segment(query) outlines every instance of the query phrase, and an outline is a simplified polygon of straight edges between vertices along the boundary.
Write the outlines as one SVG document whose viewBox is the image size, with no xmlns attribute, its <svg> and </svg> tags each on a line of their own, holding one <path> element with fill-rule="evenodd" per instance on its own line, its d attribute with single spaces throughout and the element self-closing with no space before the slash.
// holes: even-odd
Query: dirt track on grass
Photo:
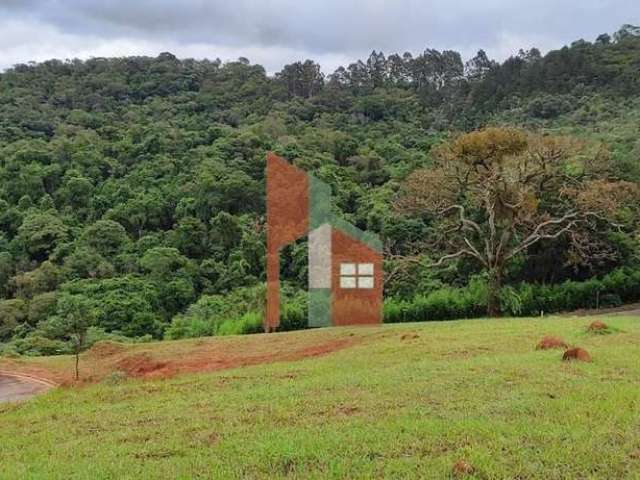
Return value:
<svg viewBox="0 0 640 480">
<path fill-rule="evenodd" d="M 12 402 L 26 400 L 46 391 L 53 386 L 42 381 L 23 376 L 19 376 L 0 373 L 0 403 Z"/>
<path fill-rule="evenodd" d="M 254 354 L 225 351 L 221 349 L 197 348 L 186 358 L 174 358 L 165 360 L 156 358 L 148 352 L 127 356 L 115 362 L 115 371 L 123 372 L 130 377 L 159 378 L 166 378 L 185 373 L 193 373 L 228 369 L 270 363 L 278 361 L 292 361 L 325 355 L 352 346 L 355 342 L 351 339 L 337 339 L 298 349 L 285 350 Z"/>
<path fill-rule="evenodd" d="M 345 330 L 257 335 L 225 339 L 218 337 L 187 341 L 166 342 L 149 345 L 141 344 L 129 345 L 102 341 L 80 356 L 81 383 L 95 383 L 115 374 L 132 378 L 167 378 L 182 374 L 215 371 L 283 361 L 294 361 L 323 356 L 357 345 L 371 338 L 371 334 L 355 334 Z M 46 361 L 29 362 L 19 359 L 8 359 L 0 363 L 0 371 L 4 370 L 46 379 L 61 385 L 77 384 L 73 378 L 73 359 L 68 357 L 52 364 Z"/>
<path fill-rule="evenodd" d="M 616 307 L 597 309 L 581 309 L 563 315 L 565 316 L 587 316 L 610 315 L 640 316 L 640 303 L 635 303 Z"/>
</svg>

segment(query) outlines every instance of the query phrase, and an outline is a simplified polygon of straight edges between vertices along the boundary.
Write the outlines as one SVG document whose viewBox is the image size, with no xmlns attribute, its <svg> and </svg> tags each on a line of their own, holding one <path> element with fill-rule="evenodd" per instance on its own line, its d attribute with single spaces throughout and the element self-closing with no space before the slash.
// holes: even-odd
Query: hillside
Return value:
<svg viewBox="0 0 640 480">
<path fill-rule="evenodd" d="M 640 177 L 639 98 L 640 39 L 629 25 L 612 36 L 601 36 L 594 42 L 579 41 L 544 55 L 534 49 L 523 51 L 499 64 L 482 53 L 465 63 L 457 52 L 428 49 L 416 55 L 376 53 L 325 76 L 313 60 L 287 65 L 274 76 L 243 58 L 235 62 L 182 60 L 167 52 L 155 57 L 99 58 L 18 65 L 0 75 L 0 351 L 7 355 L 70 353 L 69 338 L 59 328 L 71 302 L 81 303 L 95 320 L 89 340 L 143 340 L 259 331 L 264 282 L 264 154 L 271 149 L 331 185 L 340 214 L 359 228 L 381 234 L 388 259 L 385 295 L 394 302 L 412 302 L 414 297 L 481 285 L 487 279 L 479 265 L 463 259 L 442 270 L 404 265 L 400 258 L 412 253 L 434 235 L 433 216 L 398 213 L 393 205 L 409 173 L 434 163 L 433 150 L 459 133 L 494 124 L 522 127 L 536 133 L 569 135 L 585 144 L 582 157 L 611 165 L 612 177 L 637 184 Z M 639 269 L 636 213 L 624 210 L 625 228 L 601 230 L 597 240 L 607 253 L 577 260 L 576 246 L 566 237 L 549 240 L 517 258 L 506 273 L 505 286 L 519 289 L 513 299 L 526 289 L 599 278 Z M 283 325 L 291 330 L 305 326 L 306 244 L 301 242 L 283 252 L 282 275 L 287 281 Z M 476 298 L 464 312 L 447 307 L 436 318 L 484 315 Z M 640 299 L 607 290 L 603 298 L 607 306 Z M 552 311 L 597 306 L 588 294 L 582 304 L 555 303 Z M 508 313 L 521 314 L 526 308 L 504 301 Z M 423 255 L 436 258 L 442 251 L 424 249 Z"/>
<path fill-rule="evenodd" d="M 139 478 L 143 477 L 326 478 L 394 477 L 399 478 L 448 478 L 461 459 L 472 471 L 470 478 L 632 478 L 640 468 L 639 363 L 640 322 L 634 317 L 600 317 L 610 325 L 609 334 L 586 333 L 590 319 L 576 317 L 517 320 L 485 320 L 336 329 L 158 343 L 134 347 L 101 345 L 83 355 L 82 364 L 89 369 L 99 364 L 116 368 L 109 356 L 121 359 L 145 352 L 154 362 L 191 361 L 206 349 L 216 361 L 224 353 L 231 366 L 243 365 L 241 359 L 263 357 L 266 349 L 280 357 L 232 369 L 159 378 L 149 375 L 101 372 L 99 384 L 53 390 L 25 404 L 0 404 L 0 478 Z M 562 350 L 536 351 L 535 346 L 543 335 L 557 335 L 590 351 L 592 363 L 561 362 Z M 70 356 L 21 360 L 19 366 L 53 372 L 72 372 Z M 343 340 L 341 348 L 297 356 L 311 345 L 335 344 Z"/>
</svg>

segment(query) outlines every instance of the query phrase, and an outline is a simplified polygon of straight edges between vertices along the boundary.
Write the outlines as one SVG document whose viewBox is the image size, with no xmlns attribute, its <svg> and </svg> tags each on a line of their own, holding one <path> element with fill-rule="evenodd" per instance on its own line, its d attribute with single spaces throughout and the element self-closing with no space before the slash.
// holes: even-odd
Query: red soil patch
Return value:
<svg viewBox="0 0 640 480">
<path fill-rule="evenodd" d="M 173 360 L 163 363 L 142 361 L 142 368 L 127 373 L 131 376 L 151 378 L 166 378 L 183 373 L 192 373 L 221 370 L 282 361 L 294 361 L 321 356 L 352 346 L 356 343 L 352 338 L 347 339 L 337 339 L 325 343 L 287 352 L 275 350 L 268 353 L 252 355 L 244 355 L 240 352 L 211 351 L 207 349 L 199 352 L 195 351 L 187 359 Z"/>
<path fill-rule="evenodd" d="M 608 329 L 608 325 L 601 321 L 597 320 L 592 322 L 591 322 L 587 329 L 587 330 L 591 332 L 598 331 L 606 330 Z"/>
<path fill-rule="evenodd" d="M 563 361 L 567 361 L 576 360 L 584 362 L 591 362 L 592 358 L 588 352 L 582 348 L 576 347 L 577 348 L 572 348 L 565 351 L 562 357 Z"/>
<path fill-rule="evenodd" d="M 115 364 L 118 370 L 123 372 L 132 377 L 146 376 L 155 372 L 166 368 L 168 363 L 155 361 L 148 353 L 143 353 L 127 357 L 119 361 Z"/>
<path fill-rule="evenodd" d="M 462 459 L 460 459 L 452 466 L 452 472 L 455 477 L 459 477 L 463 476 L 472 475 L 474 472 L 474 468 L 469 463 Z"/>
<path fill-rule="evenodd" d="M 80 362 L 81 384 L 97 383 L 117 371 L 129 377 L 144 378 L 166 378 L 185 373 L 208 372 L 283 361 L 287 362 L 323 356 L 356 345 L 372 337 L 368 335 L 349 335 L 353 332 L 337 332 L 332 335 L 325 335 L 318 332 L 308 332 L 304 334 L 287 334 L 254 335 L 241 338 L 212 338 L 189 342 L 171 342 L 152 344 L 127 345 L 110 342 L 101 342 L 82 355 Z M 74 378 L 74 361 L 72 357 L 53 361 L 47 365 L 40 365 L 22 360 L 0 360 L 0 368 L 8 371 L 31 374 L 64 385 L 76 385 Z"/>
<path fill-rule="evenodd" d="M 562 338 L 555 336 L 544 336 L 538 343 L 536 347 L 537 350 L 541 350 L 554 349 L 559 348 L 566 349 L 569 347 L 566 343 Z"/>
</svg>

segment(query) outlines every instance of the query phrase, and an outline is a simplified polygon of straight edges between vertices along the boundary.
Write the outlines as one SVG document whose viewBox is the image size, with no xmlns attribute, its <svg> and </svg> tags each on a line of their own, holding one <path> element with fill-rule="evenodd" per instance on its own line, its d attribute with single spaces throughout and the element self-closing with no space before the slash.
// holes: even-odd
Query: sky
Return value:
<svg viewBox="0 0 640 480">
<path fill-rule="evenodd" d="M 57 58 L 62 59 L 138 55 L 155 56 L 166 50 L 181 58 L 234 60 L 241 56 L 265 66 L 268 72 L 275 73 L 288 63 L 309 58 L 319 63 L 326 74 L 368 55 L 373 49 L 386 54 L 409 51 L 416 55 L 428 48 L 458 50 L 466 60 L 482 48 L 493 58 L 503 60 L 520 49 L 538 48 L 544 52 L 561 47 L 577 39 L 594 40 L 600 33 L 616 31 L 623 23 L 640 24 L 640 0 L 269 0 L 0 0 L 0 71 L 15 64 Z"/>
</svg>

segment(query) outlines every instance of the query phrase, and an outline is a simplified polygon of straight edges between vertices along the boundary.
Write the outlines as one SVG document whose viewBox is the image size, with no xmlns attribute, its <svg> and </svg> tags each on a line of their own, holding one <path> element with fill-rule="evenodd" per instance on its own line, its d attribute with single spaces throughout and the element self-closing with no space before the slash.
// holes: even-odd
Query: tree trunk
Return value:
<svg viewBox="0 0 640 480">
<path fill-rule="evenodd" d="M 75 353 L 75 379 L 76 381 L 79 380 L 79 348 Z"/>
<path fill-rule="evenodd" d="M 499 317 L 501 313 L 500 291 L 501 289 L 503 272 L 501 268 L 497 267 L 489 271 L 489 285 L 487 313 L 489 317 Z"/>
</svg>

